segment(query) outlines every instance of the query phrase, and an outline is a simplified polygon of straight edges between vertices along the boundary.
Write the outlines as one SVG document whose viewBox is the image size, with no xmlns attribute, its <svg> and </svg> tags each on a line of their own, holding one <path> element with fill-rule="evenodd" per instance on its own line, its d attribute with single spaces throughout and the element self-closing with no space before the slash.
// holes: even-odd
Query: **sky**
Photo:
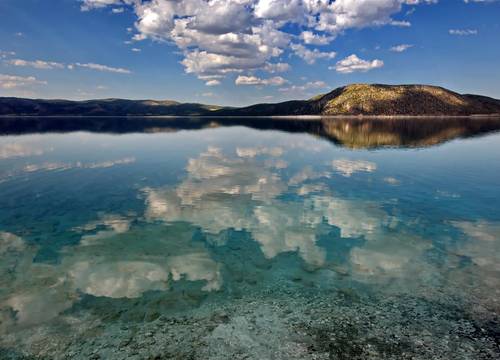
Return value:
<svg viewBox="0 0 500 360">
<path fill-rule="evenodd" d="M 76 100 L 104 98 L 153 99 L 238 106 L 256 103 L 308 98 L 351 83 L 426 84 L 442 86 L 461 93 L 474 93 L 500 98 L 500 0 L 151 0 L 0 0 L 0 96 L 39 98 L 60 98 Z"/>
</svg>

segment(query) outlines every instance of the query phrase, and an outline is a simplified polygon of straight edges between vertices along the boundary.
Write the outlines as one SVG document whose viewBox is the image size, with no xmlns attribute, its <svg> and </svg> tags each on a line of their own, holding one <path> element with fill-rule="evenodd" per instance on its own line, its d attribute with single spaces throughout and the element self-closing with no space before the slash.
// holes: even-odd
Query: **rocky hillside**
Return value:
<svg viewBox="0 0 500 360">
<path fill-rule="evenodd" d="M 0 98 L 0 115 L 35 115 L 39 116 L 58 115 L 102 116 L 125 116 L 129 115 L 142 116 L 159 115 L 168 116 L 263 116 L 312 115 L 384 115 L 389 116 L 406 115 L 410 116 L 439 115 L 453 116 L 483 114 L 500 114 L 500 100 L 478 95 L 459 94 L 440 87 L 424 85 L 379 85 L 355 84 L 338 88 L 329 93 L 306 100 L 290 101 L 272 104 L 261 104 L 240 108 L 227 108 L 209 105 L 185 103 L 179 103 L 174 101 L 130 100 L 113 99 L 80 101 L 54 100 L 42 100 L 11 98 Z"/>
<path fill-rule="evenodd" d="M 500 114 L 500 100 L 476 95 L 462 95 L 440 87 L 424 85 L 379 85 L 356 84 L 338 88 L 327 94 L 318 96 L 306 101 L 293 101 L 275 104 L 260 104 L 238 109 L 223 109 L 217 112 L 218 114 L 263 116 L 278 115 L 384 115 L 388 116 L 407 115 L 421 116 L 426 115 L 444 115 L 451 116 L 481 114 Z"/>
<path fill-rule="evenodd" d="M 384 85 L 370 85 L 361 84 L 352 85 L 337 89 L 319 99 L 322 114 L 327 115 L 453 115 L 466 115 L 479 114 L 500 113 L 500 101 L 492 98 L 470 95 L 462 95 L 440 87 L 424 85 L 400 85 L 396 86 Z"/>
</svg>

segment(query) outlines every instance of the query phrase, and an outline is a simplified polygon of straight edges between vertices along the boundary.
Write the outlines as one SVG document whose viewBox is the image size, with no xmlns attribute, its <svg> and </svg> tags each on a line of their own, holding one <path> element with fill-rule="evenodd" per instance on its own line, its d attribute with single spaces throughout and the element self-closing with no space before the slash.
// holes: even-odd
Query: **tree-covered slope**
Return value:
<svg viewBox="0 0 500 360">
<path fill-rule="evenodd" d="M 0 115 L 23 115 L 44 116 L 67 115 L 90 116 L 211 116 L 279 116 L 302 115 L 378 115 L 395 116 L 402 115 L 415 116 L 432 115 L 455 116 L 483 114 L 500 114 L 500 100 L 478 95 L 460 94 L 440 87 L 425 85 L 382 85 L 356 84 L 338 88 L 326 94 L 316 96 L 308 100 L 299 100 L 270 104 L 260 104 L 239 108 L 232 108 L 192 103 L 179 103 L 174 101 L 134 100 L 111 99 L 82 101 L 25 99 L 15 98 L 0 98 Z"/>
</svg>

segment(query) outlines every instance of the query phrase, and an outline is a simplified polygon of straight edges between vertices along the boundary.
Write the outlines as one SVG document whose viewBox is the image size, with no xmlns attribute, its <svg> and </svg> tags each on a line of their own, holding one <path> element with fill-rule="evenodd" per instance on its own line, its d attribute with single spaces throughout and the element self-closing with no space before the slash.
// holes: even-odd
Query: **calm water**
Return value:
<svg viewBox="0 0 500 360">
<path fill-rule="evenodd" d="M 499 358 L 500 332 L 500 146 L 500 120 L 358 120 L 292 121 L 264 119 L 234 120 L 235 126 L 225 127 L 230 120 L 80 119 L 1 119 L 0 124 L 0 210 L 0 358 L 107 358 L 283 359 L 448 358 L 458 359 Z"/>
</svg>

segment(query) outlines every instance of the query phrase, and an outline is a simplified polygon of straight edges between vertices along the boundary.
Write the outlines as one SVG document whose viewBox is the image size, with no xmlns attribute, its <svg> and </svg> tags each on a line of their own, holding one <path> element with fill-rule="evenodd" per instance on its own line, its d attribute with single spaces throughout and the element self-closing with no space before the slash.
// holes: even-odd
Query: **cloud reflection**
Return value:
<svg viewBox="0 0 500 360">
<path fill-rule="evenodd" d="M 270 148 L 266 147 L 257 147 L 243 148 L 238 147 L 236 150 L 237 155 L 242 158 L 253 158 L 257 156 L 263 155 L 267 155 L 275 157 L 279 157 L 283 155 L 284 153 L 284 149 L 280 147 L 274 147 Z"/>
<path fill-rule="evenodd" d="M 13 234 L 0 231 L 0 267 L 3 292 L 0 296 L 0 331 L 6 331 L 13 328 L 41 324 L 51 320 L 70 308 L 84 294 L 100 297 L 117 298 L 137 298 L 149 291 L 164 291 L 169 289 L 174 281 L 201 281 L 200 291 L 210 292 L 220 290 L 223 284 L 221 265 L 214 261 L 203 244 L 192 244 L 193 229 L 186 225 L 167 229 L 163 226 L 145 229 L 141 227 L 132 227 L 129 219 L 123 216 L 103 214 L 100 219 L 74 229 L 82 234 L 82 241 L 79 246 L 62 249 L 60 262 L 54 265 L 33 262 L 37 248 L 27 246 L 21 238 Z"/>
<path fill-rule="evenodd" d="M 355 160 L 339 159 L 337 160 L 333 160 L 332 163 L 333 168 L 343 176 L 346 177 L 350 177 L 354 174 L 358 172 L 369 172 L 369 173 L 373 172 L 377 169 L 377 165 L 375 163 L 362 160 Z"/>
<path fill-rule="evenodd" d="M 69 271 L 69 275 L 73 280 L 75 288 L 84 293 L 96 296 L 103 296 L 111 298 L 133 298 L 140 297 L 144 292 L 152 290 L 167 290 L 168 271 L 160 265 L 152 263 L 140 261 L 127 261 L 105 262 L 96 264 L 89 261 L 82 261 L 73 265 Z"/>
<path fill-rule="evenodd" d="M 457 221 L 451 223 L 469 238 L 459 249 L 459 253 L 466 256 L 469 256 L 474 263 L 478 266 L 484 268 L 494 271 L 500 274 L 500 222 L 478 221 L 479 222 Z"/>
<path fill-rule="evenodd" d="M 117 234 L 121 234 L 126 232 L 130 229 L 130 225 L 132 220 L 131 218 L 127 218 L 119 215 L 109 214 L 102 215 L 100 220 L 93 221 L 81 227 L 74 228 L 74 230 L 81 233 L 90 232 L 94 233 L 83 235 L 80 242 L 80 246 L 91 245 L 94 241 L 103 239 L 111 237 Z M 99 228 L 104 228 L 103 230 L 95 231 Z"/>
<path fill-rule="evenodd" d="M 54 162 L 47 162 L 39 164 L 29 164 L 24 166 L 23 171 L 25 172 L 48 171 L 56 171 L 74 169 L 92 169 L 109 168 L 118 165 L 133 164 L 136 160 L 133 156 L 125 158 L 100 162 L 87 163 L 79 162 L 72 163 Z"/>
<path fill-rule="evenodd" d="M 328 194 L 328 187 L 324 184 L 314 182 L 320 179 L 328 178 L 332 175 L 327 171 L 316 171 L 309 165 L 285 180 L 279 168 L 267 167 L 270 156 L 279 161 L 282 152 L 272 148 L 237 149 L 237 157 L 226 156 L 219 148 L 210 148 L 195 158 L 189 159 L 186 178 L 175 187 L 151 188 L 143 188 L 147 207 L 145 219 L 169 222 L 188 222 L 202 228 L 205 232 L 216 235 L 227 229 L 248 230 L 259 244 L 264 255 L 268 258 L 272 258 L 283 252 L 297 252 L 304 261 L 312 265 L 323 265 L 326 258 L 326 251 L 317 244 L 317 237 L 321 224 L 326 220 L 328 224 L 340 228 L 342 237 L 355 237 L 364 236 L 368 238 L 380 229 L 382 223 L 388 216 L 373 203 L 335 198 Z M 302 196 L 311 195 L 299 201 L 287 201 L 282 197 L 290 193 L 297 193 Z M 374 169 L 370 164 L 367 169 Z"/>
<path fill-rule="evenodd" d="M 8 143 L 0 145 L 0 160 L 4 159 L 8 159 L 21 157 L 42 156 L 46 151 L 42 148 L 34 146 L 29 144 L 15 143 Z"/>
</svg>

